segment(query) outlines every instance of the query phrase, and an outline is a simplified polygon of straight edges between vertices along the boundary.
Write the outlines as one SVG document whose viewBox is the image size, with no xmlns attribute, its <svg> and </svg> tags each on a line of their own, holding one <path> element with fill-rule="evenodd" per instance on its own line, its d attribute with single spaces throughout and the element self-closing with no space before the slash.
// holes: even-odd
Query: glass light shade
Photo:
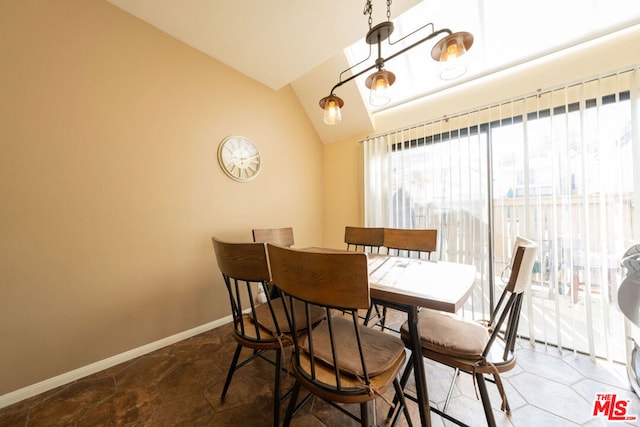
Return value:
<svg viewBox="0 0 640 427">
<path fill-rule="evenodd" d="M 365 84 L 370 90 L 370 96 L 369 101 L 372 106 L 382 106 L 388 104 L 391 99 L 389 95 L 389 88 L 395 81 L 395 74 L 385 70 L 380 70 L 367 77 Z"/>
<path fill-rule="evenodd" d="M 341 120 L 341 109 L 340 105 L 339 98 L 334 96 L 330 96 L 325 99 L 324 114 L 324 122 L 329 125 L 338 124 Z"/>
<path fill-rule="evenodd" d="M 462 36 L 455 36 L 447 40 L 445 48 L 442 50 L 439 61 L 446 62 L 454 60 L 466 53 L 466 49 L 463 40 Z"/>
<path fill-rule="evenodd" d="M 443 80 L 451 80 L 459 77 L 465 73 L 467 69 L 465 58 L 461 58 L 470 48 L 473 43 L 473 36 L 467 32 L 458 32 L 449 35 L 438 42 L 432 50 L 431 55 L 433 59 L 439 61 L 443 66 L 439 76 Z"/>
<path fill-rule="evenodd" d="M 466 71 L 466 66 L 458 60 L 453 63 L 446 63 L 443 70 L 440 74 L 440 78 L 443 80 L 452 80 L 457 78 L 463 75 Z"/>
<path fill-rule="evenodd" d="M 467 32 L 457 32 L 448 35 L 436 43 L 431 51 L 431 55 L 434 60 L 445 63 L 447 62 L 454 61 L 458 58 L 466 53 L 472 47 L 474 39 L 472 34 Z"/>
</svg>

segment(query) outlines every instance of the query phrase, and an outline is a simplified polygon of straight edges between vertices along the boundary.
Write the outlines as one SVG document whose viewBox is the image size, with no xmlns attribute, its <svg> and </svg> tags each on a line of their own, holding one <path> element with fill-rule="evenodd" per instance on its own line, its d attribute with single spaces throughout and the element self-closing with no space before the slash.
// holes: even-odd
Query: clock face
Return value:
<svg viewBox="0 0 640 427">
<path fill-rule="evenodd" d="M 260 154 L 256 146 L 247 138 L 240 136 L 229 136 L 222 141 L 218 150 L 218 160 L 223 171 L 231 178 L 237 181 L 243 182 L 248 181 L 256 177 L 259 172 L 261 164 Z"/>
</svg>

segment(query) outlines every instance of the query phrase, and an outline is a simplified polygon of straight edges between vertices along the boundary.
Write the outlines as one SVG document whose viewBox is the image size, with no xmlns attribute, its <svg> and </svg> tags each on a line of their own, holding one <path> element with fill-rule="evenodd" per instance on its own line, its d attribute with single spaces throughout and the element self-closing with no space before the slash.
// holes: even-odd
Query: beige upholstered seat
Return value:
<svg viewBox="0 0 640 427">
<path fill-rule="evenodd" d="M 420 312 L 419 317 L 419 324 L 424 326 L 421 336 L 421 344 L 423 348 L 430 350 L 439 352 L 449 356 L 465 358 L 481 355 L 485 348 L 489 339 L 487 328 L 476 322 L 464 319 L 452 313 L 448 313 L 434 310 L 425 310 Z M 404 336 L 408 337 L 408 326 L 404 323 L 400 331 Z"/>
<path fill-rule="evenodd" d="M 509 412 L 508 402 L 501 384 L 500 373 L 513 369 L 516 361 L 515 342 L 524 292 L 529 283 L 536 256 L 537 246 L 531 241 L 520 237 L 515 248 L 508 282 L 488 322 L 476 322 L 465 319 L 453 314 L 430 310 L 422 310 L 419 314 L 419 326 L 422 356 L 471 374 L 475 377 L 482 401 L 488 425 L 493 426 L 495 422 L 485 382 L 485 374 L 492 375 L 503 399 L 502 409 Z M 410 347 L 407 322 L 401 326 L 401 335 L 406 346 Z M 403 373 L 402 386 L 406 384 L 412 365 Z M 447 418 L 445 413 L 431 409 Z M 421 357 L 415 351 L 411 357 Z"/>
<path fill-rule="evenodd" d="M 297 250 L 268 244 L 268 252 L 273 281 L 281 291 L 287 308 L 293 307 L 296 302 L 309 307 L 322 307 L 327 318 L 315 328 L 307 324 L 308 334 L 303 337 L 292 336 L 295 351 L 292 357 L 292 368 L 296 381 L 284 423 L 287 427 L 296 409 L 296 401 L 301 387 L 332 404 L 338 409 L 359 420 L 363 426 L 370 426 L 370 403 L 393 385 L 406 417 L 408 416 L 398 376 L 406 358 L 403 342 L 400 338 L 359 324 L 358 309 L 367 308 L 370 302 L 367 255 L 362 253 Z M 356 403 L 360 405 L 360 418 L 335 403 Z M 296 324 L 299 314 L 289 309 L 289 322 Z"/>
</svg>

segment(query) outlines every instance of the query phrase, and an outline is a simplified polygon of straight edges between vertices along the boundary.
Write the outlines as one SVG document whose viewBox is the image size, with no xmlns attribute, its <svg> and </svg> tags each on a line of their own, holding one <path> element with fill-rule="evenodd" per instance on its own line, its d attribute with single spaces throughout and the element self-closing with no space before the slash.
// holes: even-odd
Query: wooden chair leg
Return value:
<svg viewBox="0 0 640 427">
<path fill-rule="evenodd" d="M 238 344 L 235 351 L 225 382 L 221 396 L 221 400 L 224 400 L 233 375 L 236 369 L 236 366 L 242 349 L 242 345 Z"/>
</svg>

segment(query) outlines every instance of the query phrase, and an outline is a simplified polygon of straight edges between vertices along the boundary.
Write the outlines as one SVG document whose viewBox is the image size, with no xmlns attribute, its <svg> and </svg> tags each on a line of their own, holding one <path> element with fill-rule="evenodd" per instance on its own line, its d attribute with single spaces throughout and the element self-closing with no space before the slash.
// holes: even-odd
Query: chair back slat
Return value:
<svg viewBox="0 0 640 427">
<path fill-rule="evenodd" d="M 254 242 L 269 243 L 274 243 L 280 245 L 289 247 L 294 245 L 293 227 L 285 227 L 283 228 L 254 229 L 252 230 L 253 238 Z"/>
<path fill-rule="evenodd" d="M 341 361 L 338 356 L 337 351 L 337 346 L 333 332 L 333 320 L 331 316 L 327 317 L 327 325 L 330 331 L 329 336 L 330 345 L 331 353 L 331 361 L 334 366 L 340 366 Z M 342 388 L 341 374 L 339 369 L 334 369 L 333 372 L 335 380 L 336 388 L 339 392 Z M 309 336 L 309 341 L 313 341 L 314 334 L 312 332 Z M 309 354 L 314 355 L 315 353 L 314 351 L 310 351 Z"/>
<path fill-rule="evenodd" d="M 386 248 L 400 251 L 404 250 L 410 252 L 426 253 L 430 259 L 431 252 L 435 252 L 437 248 L 437 230 L 433 229 L 406 229 L 384 228 L 384 233 L 383 244 Z"/>
<path fill-rule="evenodd" d="M 345 229 L 344 241 L 347 245 L 347 250 L 359 250 L 366 251 L 368 249 L 372 252 L 378 253 L 380 247 L 382 247 L 384 243 L 384 229 L 380 227 L 362 227 L 346 226 Z"/>
<path fill-rule="evenodd" d="M 347 309 L 367 309 L 370 301 L 369 294 L 368 261 L 366 254 L 353 252 L 320 252 L 296 250 L 268 243 L 268 250 L 274 284 L 280 289 L 288 294 L 294 294 L 302 300 L 315 304 Z"/>
<path fill-rule="evenodd" d="M 240 331 L 240 335 L 244 336 L 246 335 L 244 322 L 241 321 L 242 317 L 243 309 L 243 303 L 240 292 L 239 279 L 234 279 L 224 273 L 223 272 L 223 277 L 227 286 L 228 293 L 231 301 L 232 312 L 232 316 L 234 320 L 235 328 Z M 230 285 L 232 281 L 233 285 Z"/>
<path fill-rule="evenodd" d="M 304 310 L 306 318 L 306 330 L 311 331 L 313 326 L 310 320 L 310 304 L 304 304 Z M 287 318 L 295 324 L 297 320 L 297 315 L 296 311 L 288 312 Z M 315 361 L 311 359 L 310 368 L 312 374 L 313 379 L 316 377 L 315 370 Z M 299 348 L 300 344 L 299 341 L 300 337 L 294 335 L 293 337 L 294 348 Z M 294 298 L 291 295 L 285 298 L 287 298 L 289 302 L 289 307 L 294 306 L 295 302 Z M 311 353 L 313 354 L 313 340 L 308 340 Z M 329 316 L 330 314 L 327 309 L 326 315 Z"/>
<path fill-rule="evenodd" d="M 270 276 L 264 243 L 226 243 L 214 238 L 212 239 L 218 265 L 221 272 L 227 276 L 248 281 L 260 282 L 270 280 Z"/>
<path fill-rule="evenodd" d="M 507 284 L 507 288 L 510 292 L 519 293 L 523 292 L 530 282 L 537 254 L 537 245 L 532 241 L 520 238 L 518 245 L 515 250 L 513 261 L 511 267 L 511 273 Z"/>
</svg>

